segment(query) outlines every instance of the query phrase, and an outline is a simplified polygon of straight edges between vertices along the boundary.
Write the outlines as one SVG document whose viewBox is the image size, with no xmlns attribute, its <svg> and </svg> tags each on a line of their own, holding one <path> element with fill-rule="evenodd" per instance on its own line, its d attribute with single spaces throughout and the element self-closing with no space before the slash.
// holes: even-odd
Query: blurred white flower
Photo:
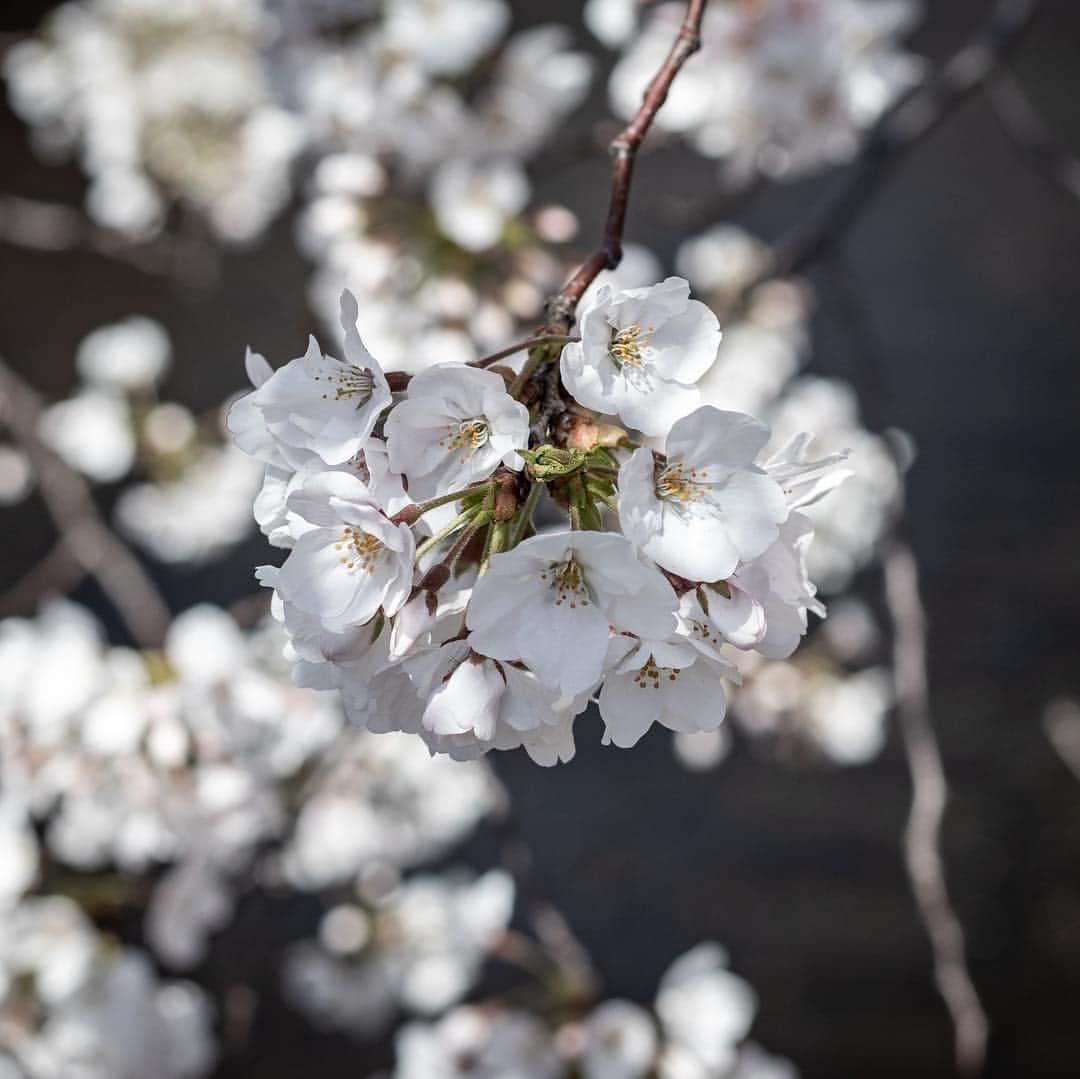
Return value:
<svg viewBox="0 0 1080 1079">
<path fill-rule="evenodd" d="M 153 386 L 161 380 L 169 366 L 172 345 L 164 328 L 154 320 L 141 316 L 132 316 L 122 321 L 101 327 L 88 334 L 79 345 L 76 357 L 76 368 L 84 380 L 106 389 L 129 391 Z"/>
<path fill-rule="evenodd" d="M 135 462 L 136 444 L 129 407 L 124 398 L 92 389 L 86 389 L 45 409 L 41 415 L 40 428 L 42 437 L 69 465 L 96 481 L 103 483 L 115 482 L 127 474 Z"/>
<path fill-rule="evenodd" d="M 686 1053 L 704 1069 L 704 1075 L 723 1075 L 736 1061 L 736 1046 L 747 1035 L 757 1009 L 757 998 L 750 986 L 743 980 L 726 969 L 727 958 L 722 948 L 715 943 L 702 943 L 676 960 L 661 979 L 656 999 L 656 1010 L 669 1045 L 665 1053 L 677 1058 L 680 1053 Z M 680 1076 L 679 1067 L 669 1067 L 662 1056 L 660 1076 Z"/>
<path fill-rule="evenodd" d="M 495 245 L 501 237 L 508 220 L 523 210 L 528 203 L 530 188 L 525 172 L 513 161 L 471 161 L 463 159 L 450 159 L 439 165 L 431 181 L 431 205 L 440 229 L 454 242 L 469 251 L 482 251 Z"/>
</svg>

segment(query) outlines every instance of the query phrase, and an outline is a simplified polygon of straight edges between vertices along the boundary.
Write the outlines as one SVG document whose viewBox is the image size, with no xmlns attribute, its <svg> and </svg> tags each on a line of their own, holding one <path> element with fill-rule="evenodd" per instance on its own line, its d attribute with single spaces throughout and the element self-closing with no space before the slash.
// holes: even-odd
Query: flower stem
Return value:
<svg viewBox="0 0 1080 1079">
<path fill-rule="evenodd" d="M 507 522 L 493 521 L 488 530 L 483 556 L 478 571 L 478 576 L 483 576 L 487 570 L 491 556 L 505 550 L 508 533 L 508 526 Z"/>
<path fill-rule="evenodd" d="M 417 546 L 415 553 L 416 560 L 418 560 L 435 546 L 469 521 L 477 513 L 473 508 L 460 514 L 448 525 Z"/>
<path fill-rule="evenodd" d="M 564 344 L 580 341 L 580 337 L 568 335 L 540 335 L 523 341 L 494 353 L 470 362 L 469 366 L 484 368 L 524 350 L 538 345 L 559 343 Z"/>
<path fill-rule="evenodd" d="M 507 546 L 512 549 L 522 540 L 532 521 L 532 516 L 542 491 L 543 485 L 535 481 L 530 487 L 528 494 L 515 520 L 511 529 Z"/>
<path fill-rule="evenodd" d="M 447 504 L 459 501 L 473 493 L 491 487 L 490 480 L 485 480 L 466 487 L 462 489 L 439 496 L 407 508 L 407 512 L 414 518 L 410 523 L 415 523 L 425 514 L 429 511 Z"/>
</svg>

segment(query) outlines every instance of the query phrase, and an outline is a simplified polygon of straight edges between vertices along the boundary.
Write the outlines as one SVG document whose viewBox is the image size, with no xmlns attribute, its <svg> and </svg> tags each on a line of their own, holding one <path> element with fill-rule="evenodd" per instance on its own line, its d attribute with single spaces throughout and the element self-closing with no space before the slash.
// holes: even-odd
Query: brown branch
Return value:
<svg viewBox="0 0 1080 1079">
<path fill-rule="evenodd" d="M 185 231 L 175 236 L 163 232 L 153 236 L 136 240 L 94 222 L 79 208 L 8 193 L 0 193 L 0 243 L 25 250 L 46 253 L 83 251 L 125 263 L 148 275 L 172 277 L 186 284 L 203 286 L 211 282 L 217 273 L 217 252 L 193 227 L 191 216 L 184 218 Z"/>
<path fill-rule="evenodd" d="M 75 560 L 67 543 L 61 537 L 46 555 L 0 597 L 0 619 L 31 613 L 45 595 L 67 593 L 86 577 L 87 570 Z"/>
<path fill-rule="evenodd" d="M 546 307 L 549 322 L 554 326 L 570 327 L 577 304 L 587 288 L 602 270 L 615 268 L 621 260 L 625 219 L 636 155 L 657 113 L 664 103 L 674 79 L 688 58 L 699 50 L 701 27 L 706 0 L 689 0 L 685 17 L 669 54 L 645 91 L 640 108 L 628 125 L 609 145 L 614 162 L 610 200 L 601 247 L 573 274 L 557 295 L 548 300 Z"/>
<path fill-rule="evenodd" d="M 44 443 L 37 430 L 42 408 L 38 395 L 6 362 L 0 359 L 0 416 L 33 465 L 40 491 L 71 558 L 95 578 L 124 621 L 136 643 L 145 648 L 160 647 L 170 619 L 169 611 L 148 574 L 133 553 L 107 526 L 95 505 L 87 482 Z"/>
<path fill-rule="evenodd" d="M 941 827 L 948 795 L 946 775 L 932 723 L 928 696 L 926 620 L 919 592 L 918 566 L 909 547 L 894 541 L 884 556 L 885 594 L 894 630 L 893 658 L 897 696 L 897 718 L 912 782 L 912 800 L 904 837 L 905 860 L 916 903 L 931 945 L 936 983 L 953 1022 L 955 1065 L 962 1075 L 979 1076 L 985 1062 L 989 1023 L 966 963 L 964 933 L 948 894 L 941 848 Z"/>
</svg>

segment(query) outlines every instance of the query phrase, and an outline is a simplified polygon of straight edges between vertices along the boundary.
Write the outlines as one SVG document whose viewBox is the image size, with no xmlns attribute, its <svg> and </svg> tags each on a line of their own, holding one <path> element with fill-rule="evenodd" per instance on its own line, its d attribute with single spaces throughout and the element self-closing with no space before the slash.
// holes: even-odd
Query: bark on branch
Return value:
<svg viewBox="0 0 1080 1079">
<path fill-rule="evenodd" d="M 682 25 L 667 57 L 647 87 L 638 111 L 630 122 L 609 145 L 613 160 L 612 186 L 602 243 L 598 250 L 577 269 L 558 294 L 547 301 L 547 316 L 552 325 L 569 327 L 577 305 L 587 288 L 602 270 L 615 268 L 621 262 L 624 227 L 636 155 L 659 110 L 665 102 L 672 83 L 687 59 L 700 49 L 701 27 L 706 0 L 690 0 Z"/>
</svg>

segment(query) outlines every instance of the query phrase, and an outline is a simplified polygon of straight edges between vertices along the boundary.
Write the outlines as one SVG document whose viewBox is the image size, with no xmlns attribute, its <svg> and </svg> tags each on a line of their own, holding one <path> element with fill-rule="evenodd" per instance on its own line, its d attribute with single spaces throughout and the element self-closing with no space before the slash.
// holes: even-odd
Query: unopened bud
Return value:
<svg viewBox="0 0 1080 1079">
<path fill-rule="evenodd" d="M 593 420 L 567 411 L 560 418 L 555 436 L 565 447 L 589 452 L 597 445 L 599 431 L 597 423 Z"/>
<path fill-rule="evenodd" d="M 414 523 L 420 518 L 421 514 L 420 508 L 414 504 L 409 504 L 401 509 L 391 517 L 392 523 L 397 524 L 403 523 L 410 525 Z"/>
<path fill-rule="evenodd" d="M 418 590 L 400 610 L 394 620 L 391 632 L 389 653 L 391 658 L 398 659 L 409 653 L 418 639 L 434 628 L 438 604 L 437 598 L 432 591 Z M 434 569 L 446 568 L 437 565 Z M 448 568 L 445 576 L 450 577 Z"/>
</svg>

